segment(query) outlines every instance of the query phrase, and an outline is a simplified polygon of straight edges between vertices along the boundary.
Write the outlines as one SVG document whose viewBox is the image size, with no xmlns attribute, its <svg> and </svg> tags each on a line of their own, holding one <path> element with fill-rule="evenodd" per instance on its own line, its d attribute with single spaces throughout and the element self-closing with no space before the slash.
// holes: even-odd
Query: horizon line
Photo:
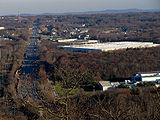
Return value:
<svg viewBox="0 0 160 120">
<path fill-rule="evenodd" d="M 57 12 L 49 12 L 33 13 L 29 13 L 31 12 L 25 13 L 19 13 L 19 10 L 16 15 L 16 13 L 12 14 L 0 15 L 1 16 L 17 16 L 19 14 L 23 16 L 27 15 L 32 16 L 43 15 L 47 14 L 45 15 L 65 15 L 74 14 L 72 15 L 81 14 L 102 14 L 103 12 L 108 13 L 128 13 L 133 11 L 134 12 L 146 12 L 144 11 L 149 12 L 153 12 L 151 11 L 156 12 L 160 12 L 160 8 L 152 9 L 145 9 L 141 8 L 143 9 L 135 8 L 131 8 L 127 9 L 106 9 L 102 10 L 88 11 L 77 11 L 73 12 L 75 11 Z M 130 10 L 132 11 L 129 11 Z"/>
</svg>

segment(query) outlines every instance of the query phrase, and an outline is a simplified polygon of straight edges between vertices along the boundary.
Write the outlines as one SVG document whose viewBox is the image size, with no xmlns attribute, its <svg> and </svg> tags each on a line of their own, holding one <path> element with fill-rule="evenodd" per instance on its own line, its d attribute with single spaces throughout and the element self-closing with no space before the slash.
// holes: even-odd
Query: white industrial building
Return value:
<svg viewBox="0 0 160 120">
<path fill-rule="evenodd" d="M 115 88 L 120 85 L 120 82 L 111 82 L 112 87 Z"/>
<path fill-rule="evenodd" d="M 138 73 L 132 76 L 131 79 L 132 80 L 125 80 L 125 82 L 119 82 L 103 81 L 99 81 L 100 88 L 102 91 L 111 90 L 117 88 L 118 88 L 119 85 L 123 84 L 129 87 L 129 88 L 133 88 L 137 86 L 138 84 L 143 83 L 151 83 L 155 85 L 156 87 L 160 87 L 160 72 L 142 72 Z"/>
<path fill-rule="evenodd" d="M 135 75 L 133 75 L 131 79 L 133 80 L 131 81 L 138 82 L 136 81 L 147 82 L 159 82 L 160 80 L 160 72 L 142 72 L 144 73 L 139 73 Z"/>
<path fill-rule="evenodd" d="M 87 44 L 77 45 L 63 46 L 59 46 L 58 49 L 62 49 L 60 48 L 74 51 L 90 52 L 99 51 L 104 51 L 117 50 L 121 49 L 134 48 L 139 48 L 152 47 L 159 46 L 159 44 L 154 44 L 151 42 L 106 42 L 108 43 L 103 43 Z"/>
<path fill-rule="evenodd" d="M 113 86 L 112 86 L 110 81 L 99 81 L 100 89 L 103 91 L 109 90 L 113 89 Z"/>
<path fill-rule="evenodd" d="M 4 27 L 0 27 L 0 30 L 4 30 L 6 28 Z"/>
<path fill-rule="evenodd" d="M 77 40 L 78 39 L 61 39 L 57 40 L 57 42 L 73 42 Z"/>
</svg>

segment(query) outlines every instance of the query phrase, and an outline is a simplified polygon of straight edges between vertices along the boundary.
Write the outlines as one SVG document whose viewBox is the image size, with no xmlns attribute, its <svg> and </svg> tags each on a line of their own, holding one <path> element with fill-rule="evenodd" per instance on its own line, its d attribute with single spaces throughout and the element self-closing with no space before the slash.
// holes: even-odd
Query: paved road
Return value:
<svg viewBox="0 0 160 120">
<path fill-rule="evenodd" d="M 18 87 L 18 92 L 22 99 L 28 99 L 30 98 L 37 101 L 42 99 L 41 98 L 40 96 L 37 92 L 36 81 L 38 78 L 37 79 L 38 69 L 38 46 L 39 44 L 38 39 L 39 23 L 36 21 L 34 21 L 33 27 L 30 39 L 30 41 L 27 48 L 24 59 L 23 64 L 24 65 L 20 72 L 21 75 L 20 76 Z"/>
<path fill-rule="evenodd" d="M 38 38 L 39 25 L 38 21 L 35 21 L 33 25 L 33 27 L 31 35 L 29 44 L 28 44 L 26 52 L 24 57 L 23 66 L 21 70 L 20 69 L 20 74 L 18 88 L 18 92 L 22 99 L 31 99 L 35 101 L 39 101 L 43 99 L 41 97 L 38 93 L 37 90 L 36 81 L 40 78 L 36 77 L 38 76 L 39 64 L 38 46 L 39 46 Z M 54 96 L 58 96 L 56 92 L 55 86 L 53 82 L 50 81 L 53 88 L 53 94 Z"/>
</svg>

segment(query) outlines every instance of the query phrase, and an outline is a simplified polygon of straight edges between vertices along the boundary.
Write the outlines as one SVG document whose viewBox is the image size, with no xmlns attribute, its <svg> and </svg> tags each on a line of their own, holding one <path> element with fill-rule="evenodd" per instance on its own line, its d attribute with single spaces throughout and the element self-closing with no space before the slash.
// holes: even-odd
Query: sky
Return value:
<svg viewBox="0 0 160 120">
<path fill-rule="evenodd" d="M 143 9 L 160 9 L 160 0 L 0 0 L 0 15 L 17 14 L 19 13 L 17 12 L 24 13 L 38 14 L 41 13 L 54 13 L 73 12 L 92 11 L 99 11 L 109 9 L 116 9 L 114 10 L 121 9 L 130 9 L 134 8 Z"/>
</svg>

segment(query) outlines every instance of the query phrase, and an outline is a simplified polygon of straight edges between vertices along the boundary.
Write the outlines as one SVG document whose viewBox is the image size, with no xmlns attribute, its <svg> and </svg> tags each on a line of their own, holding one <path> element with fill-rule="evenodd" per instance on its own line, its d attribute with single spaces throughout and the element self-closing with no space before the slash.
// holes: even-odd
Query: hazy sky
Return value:
<svg viewBox="0 0 160 120">
<path fill-rule="evenodd" d="M 93 11 L 109 9 L 128 9 L 132 8 L 147 9 L 160 9 L 160 0 L 0 0 L 0 15 L 13 14 L 17 14 L 19 10 L 22 13 L 49 13 L 66 12 L 70 12 L 89 11 Z"/>
</svg>

